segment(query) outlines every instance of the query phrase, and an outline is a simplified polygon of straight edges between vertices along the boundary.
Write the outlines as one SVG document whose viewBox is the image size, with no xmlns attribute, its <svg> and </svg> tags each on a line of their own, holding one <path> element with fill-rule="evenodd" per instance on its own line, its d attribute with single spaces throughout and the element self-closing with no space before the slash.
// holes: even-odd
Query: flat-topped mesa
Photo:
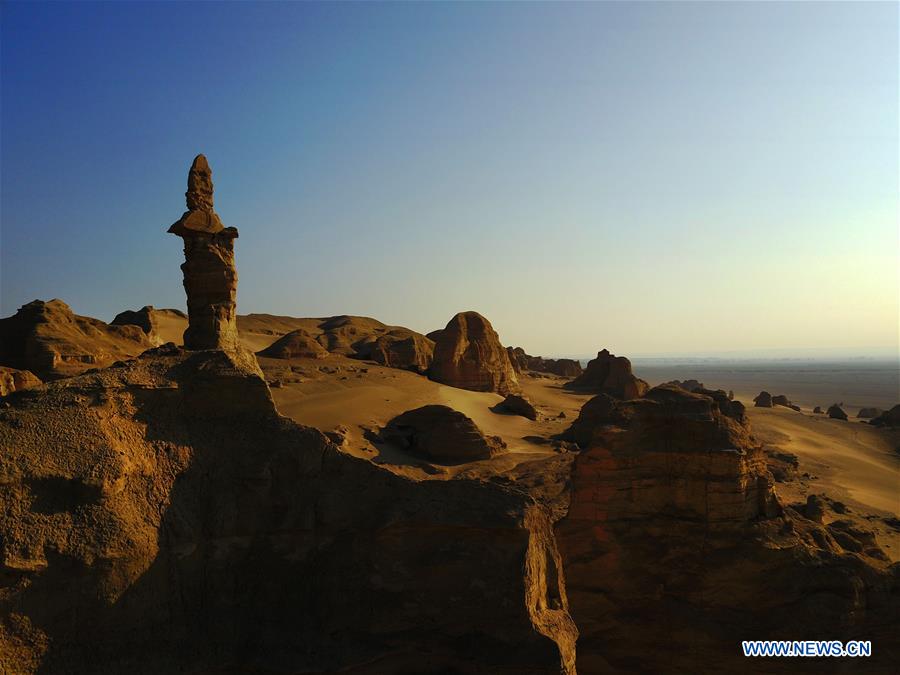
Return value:
<svg viewBox="0 0 900 675">
<path fill-rule="evenodd" d="M 236 302 L 237 274 L 234 262 L 233 244 L 239 233 L 235 227 L 225 227 L 213 209 L 213 190 L 212 173 L 205 156 L 201 154 L 194 159 L 188 177 L 188 189 L 185 194 L 188 210 L 168 231 L 181 237 L 184 241 L 185 262 L 181 266 L 187 298 L 189 324 L 184 334 L 184 346 L 191 350 L 218 349 L 235 349 L 238 345 L 236 318 Z"/>
</svg>

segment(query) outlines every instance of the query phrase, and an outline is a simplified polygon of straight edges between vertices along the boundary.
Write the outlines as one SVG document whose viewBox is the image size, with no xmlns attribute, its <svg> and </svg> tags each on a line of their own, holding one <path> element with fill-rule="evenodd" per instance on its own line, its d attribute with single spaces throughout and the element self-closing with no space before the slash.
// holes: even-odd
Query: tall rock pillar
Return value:
<svg viewBox="0 0 900 675">
<path fill-rule="evenodd" d="M 234 241 L 238 236 L 237 228 L 224 226 L 213 209 L 213 191 L 212 172 L 204 155 L 200 154 L 194 159 L 189 172 L 186 199 L 188 211 L 167 231 L 183 238 L 185 261 L 181 266 L 184 277 L 183 282 L 187 297 L 189 324 L 184 334 L 184 346 L 190 350 L 223 349 L 235 350 L 238 345 L 236 309 L 237 274 L 234 262 Z"/>
</svg>

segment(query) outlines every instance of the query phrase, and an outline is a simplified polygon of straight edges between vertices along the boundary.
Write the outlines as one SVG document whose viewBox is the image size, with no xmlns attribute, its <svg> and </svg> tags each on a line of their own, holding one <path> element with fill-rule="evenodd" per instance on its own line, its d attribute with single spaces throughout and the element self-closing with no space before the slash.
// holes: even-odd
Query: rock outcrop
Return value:
<svg viewBox="0 0 900 675">
<path fill-rule="evenodd" d="M 117 314 L 110 325 L 134 325 L 139 327 L 156 347 L 168 341 L 163 338 L 160 333 L 160 324 L 167 321 L 172 320 L 179 324 L 188 318 L 186 314 L 177 309 L 157 309 L 149 305 L 137 310 L 127 310 Z"/>
<path fill-rule="evenodd" d="M 385 366 L 409 370 L 422 374 L 427 372 L 433 360 L 434 344 L 429 338 L 410 330 L 401 328 L 393 328 L 384 333 L 376 336 L 370 340 L 366 340 L 356 345 L 355 357 L 374 361 Z"/>
<path fill-rule="evenodd" d="M 617 357 L 611 354 L 607 349 L 598 352 L 597 357 L 588 363 L 583 373 L 565 386 L 573 390 L 607 394 L 617 399 L 631 399 L 643 396 L 649 388 L 646 382 L 633 375 L 631 363 L 626 357 Z"/>
<path fill-rule="evenodd" d="M 188 210 L 168 231 L 183 238 L 185 261 L 182 265 L 188 310 L 188 327 L 184 334 L 184 346 L 191 350 L 220 349 L 235 349 L 239 346 L 236 319 L 236 305 L 237 275 L 234 262 L 234 240 L 239 236 L 235 227 L 224 227 L 213 208 L 213 192 L 212 173 L 205 157 L 201 154 L 195 158 L 189 172 L 186 199 Z"/>
<path fill-rule="evenodd" d="M 17 391 L 22 391 L 35 388 L 42 384 L 41 380 L 30 371 L 11 368 L 4 366 L 0 366 L 0 396 L 6 396 Z"/>
<path fill-rule="evenodd" d="M 244 352 L 215 350 L 189 352 L 168 344 L 121 365 L 57 382 L 9 399 L 12 405 L 0 410 L 0 452 L 4 460 L 0 496 L 0 563 L 4 578 L 0 602 L 0 647 L 4 667 L 23 674 L 224 672 L 519 673 L 525 675 L 574 674 L 577 631 L 569 616 L 563 567 L 546 509 L 520 488 L 472 480 L 409 480 L 338 450 L 321 433 L 278 416 L 255 361 Z"/>
<path fill-rule="evenodd" d="M 61 300 L 55 299 L 48 301 L 35 300 L 21 307 L 15 315 L 0 320 L 0 364 L 19 370 L 29 370 L 44 381 L 75 375 L 91 368 L 106 366 L 118 360 L 130 358 L 153 346 L 152 342 L 138 327 L 111 325 L 97 319 L 77 315 Z"/>
<path fill-rule="evenodd" d="M 444 405 L 427 405 L 404 413 L 392 419 L 381 432 L 380 436 L 383 441 L 390 443 L 422 459 L 448 464 L 456 464 L 489 458 L 506 448 L 505 443 L 498 437 L 484 435 L 474 422 L 464 414 Z"/>
<path fill-rule="evenodd" d="M 564 358 L 552 359 L 528 355 L 522 347 L 507 347 L 507 353 L 514 370 L 518 373 L 523 373 L 529 371 L 553 374 L 565 377 L 576 377 L 582 373 L 582 367 L 577 360 Z"/>
<path fill-rule="evenodd" d="M 665 385 L 676 386 L 690 392 L 692 392 L 698 389 L 705 389 L 705 385 L 701 382 L 695 379 L 689 379 L 685 380 L 674 380 L 664 383 Z"/>
<path fill-rule="evenodd" d="M 900 404 L 893 406 L 890 410 L 884 412 L 874 419 L 870 420 L 869 424 L 881 427 L 895 428 L 900 427 Z"/>
<path fill-rule="evenodd" d="M 460 313 L 453 317 L 439 336 L 435 344 L 433 360 L 428 375 L 432 380 L 455 387 L 476 391 L 495 392 L 505 395 L 518 392 L 519 384 L 506 350 L 501 344 L 498 336 L 488 320 L 476 312 L 471 311 Z"/>
<path fill-rule="evenodd" d="M 564 563 L 570 610 L 580 632 L 578 662 L 580 672 L 740 672 L 748 668 L 739 643 L 747 639 L 844 639 L 868 633 L 881 634 L 887 649 L 880 665 L 870 664 L 873 672 L 890 662 L 898 641 L 889 636 L 900 614 L 892 602 L 899 588 L 897 570 L 890 568 L 864 543 L 842 545 L 832 530 L 777 502 L 761 448 L 747 426 L 721 413 L 711 397 L 666 386 L 654 388 L 642 399 L 622 401 L 607 395 L 596 396 L 582 408 L 579 436 L 585 448 L 574 458 L 570 512 L 555 527 Z M 809 663 L 807 673 L 822 668 Z"/>
<path fill-rule="evenodd" d="M 762 391 L 753 399 L 755 407 L 773 407 L 773 397 L 768 391 Z"/>
<path fill-rule="evenodd" d="M 257 352 L 260 356 L 285 359 L 296 358 L 306 358 L 321 359 L 329 356 L 329 352 L 318 342 L 316 338 L 305 330 L 299 329 L 286 334 L 264 350 Z"/>
<path fill-rule="evenodd" d="M 837 419 L 846 421 L 848 418 L 848 416 L 844 410 L 837 404 L 833 404 L 828 408 L 827 413 L 828 417 L 832 419 Z"/>
<path fill-rule="evenodd" d="M 864 419 L 870 419 L 878 417 L 886 412 L 880 408 L 870 407 L 865 407 L 860 409 L 858 413 L 857 418 Z"/>
<path fill-rule="evenodd" d="M 521 416 L 531 420 L 537 420 L 537 411 L 534 406 L 528 399 L 523 396 L 515 394 L 508 394 L 504 400 L 492 408 L 494 411 L 506 414 Z"/>
</svg>

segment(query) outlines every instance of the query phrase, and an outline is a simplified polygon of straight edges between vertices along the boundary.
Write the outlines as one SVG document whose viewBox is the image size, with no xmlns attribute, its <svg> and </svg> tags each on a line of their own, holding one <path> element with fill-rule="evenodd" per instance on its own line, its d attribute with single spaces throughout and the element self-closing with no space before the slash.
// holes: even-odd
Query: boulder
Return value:
<svg viewBox="0 0 900 675">
<path fill-rule="evenodd" d="M 822 410 L 821 406 L 815 406 L 813 410 L 813 413 L 816 414 L 823 414 L 824 411 Z"/>
<path fill-rule="evenodd" d="M 523 396 L 514 394 L 508 394 L 504 400 L 496 405 L 492 410 L 502 413 L 521 416 L 531 420 L 537 420 L 537 411 L 530 401 Z"/>
<path fill-rule="evenodd" d="M 519 392 L 519 383 L 506 350 L 501 344 L 498 336 L 488 320 L 476 312 L 461 312 L 453 317 L 439 336 L 435 344 L 433 359 L 428 375 L 433 381 L 468 390 L 494 392 L 504 395 Z"/>
<path fill-rule="evenodd" d="M 42 384 L 41 380 L 34 375 L 31 371 L 11 368 L 4 366 L 0 366 L 0 396 L 6 396 L 17 391 L 21 391 L 37 387 Z"/>
<path fill-rule="evenodd" d="M 303 329 L 297 329 L 280 338 L 266 349 L 257 353 L 261 356 L 282 359 L 301 358 L 323 359 L 329 356 L 329 352 L 320 345 L 316 338 Z"/>
<path fill-rule="evenodd" d="M 647 383 L 633 375 L 631 363 L 627 358 L 614 356 L 607 349 L 598 352 L 597 357 L 589 362 L 583 373 L 564 386 L 574 390 L 608 394 L 617 399 L 628 399 L 637 398 L 644 395 L 649 388 Z"/>
<path fill-rule="evenodd" d="M 870 407 L 866 407 L 860 409 L 858 413 L 857 418 L 864 419 L 870 419 L 878 417 L 886 412 L 880 408 Z"/>
<path fill-rule="evenodd" d="M 900 404 L 893 406 L 890 410 L 884 412 L 880 415 L 869 422 L 870 425 L 881 427 L 895 428 L 900 427 Z"/>
<path fill-rule="evenodd" d="M 532 356 L 528 354 L 520 347 L 507 347 L 507 351 L 514 369 L 518 373 L 529 371 L 534 372 L 554 374 L 564 377 L 576 377 L 582 373 L 582 367 L 577 360 L 564 358 L 556 359 L 545 358 L 540 356 Z"/>
<path fill-rule="evenodd" d="M 464 414 L 444 405 L 427 405 L 403 413 L 391 420 L 381 432 L 381 439 L 425 460 L 449 464 L 455 464 L 487 459 L 505 448 L 505 443 L 498 437 L 484 435 L 473 421 Z"/>
<path fill-rule="evenodd" d="M 837 404 L 833 404 L 828 408 L 827 413 L 828 417 L 832 419 L 847 420 L 848 416 L 844 410 Z"/>
<path fill-rule="evenodd" d="M 753 399 L 755 407 L 773 407 L 773 397 L 768 391 L 762 391 Z"/>
</svg>

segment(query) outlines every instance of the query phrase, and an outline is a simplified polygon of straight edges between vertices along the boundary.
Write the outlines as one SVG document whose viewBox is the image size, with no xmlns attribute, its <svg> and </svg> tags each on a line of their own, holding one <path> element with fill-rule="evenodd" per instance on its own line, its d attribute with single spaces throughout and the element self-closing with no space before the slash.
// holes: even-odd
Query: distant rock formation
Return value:
<svg viewBox="0 0 900 675">
<path fill-rule="evenodd" d="M 380 434 L 383 440 L 426 460 L 450 464 L 454 464 L 487 459 L 504 449 L 507 445 L 497 436 L 485 436 L 473 421 L 464 414 L 444 405 L 427 405 L 403 413 L 390 421 Z"/>
<path fill-rule="evenodd" d="M 813 410 L 813 413 L 816 414 L 823 414 L 823 410 L 822 410 L 821 406 L 815 406 Z"/>
<path fill-rule="evenodd" d="M 505 348 L 501 345 L 498 335 L 486 318 L 473 311 L 459 313 L 453 317 L 439 336 L 435 344 L 433 360 L 428 375 L 434 381 L 460 388 L 475 391 L 496 392 L 502 395 L 519 392 L 519 383 Z"/>
<path fill-rule="evenodd" d="M 828 408 L 827 413 L 828 417 L 832 419 L 837 419 L 846 421 L 848 418 L 848 416 L 844 410 L 837 404 L 833 404 Z"/>
<path fill-rule="evenodd" d="M 393 328 L 384 333 L 373 338 L 356 344 L 356 357 L 371 360 L 385 366 L 409 370 L 422 374 L 427 372 L 432 363 L 434 350 L 434 342 L 425 336 L 410 330 L 402 328 Z"/>
<path fill-rule="evenodd" d="M 663 384 L 667 386 L 675 386 L 683 389 L 689 392 L 693 392 L 697 389 L 705 389 L 704 384 L 695 379 L 690 379 L 686 380 L 672 380 Z"/>
<path fill-rule="evenodd" d="M 0 366 L 0 397 L 8 395 L 17 391 L 21 391 L 37 387 L 42 384 L 41 380 L 30 371 L 11 368 L 4 366 Z"/>
<path fill-rule="evenodd" d="M 633 375 L 630 361 L 625 357 L 615 357 L 608 350 L 604 349 L 598 353 L 597 357 L 589 362 L 583 373 L 574 380 L 564 386 L 574 390 L 608 394 L 616 399 L 631 399 L 641 397 L 648 391 L 649 387 L 647 383 Z"/>
<path fill-rule="evenodd" d="M 155 346 L 159 346 L 164 342 L 159 333 L 159 327 L 160 317 L 172 317 L 178 319 L 187 319 L 187 315 L 177 309 L 166 309 L 158 310 L 149 305 L 135 311 L 127 310 L 117 314 L 110 325 L 136 325 L 144 332 Z"/>
<path fill-rule="evenodd" d="M 895 428 L 900 427 L 900 404 L 893 406 L 890 410 L 884 412 L 877 417 L 869 421 L 869 424 L 879 427 Z"/>
<path fill-rule="evenodd" d="M 564 377 L 576 377 L 582 373 L 582 367 L 577 360 L 564 358 L 556 359 L 546 359 L 540 356 L 530 356 L 520 347 L 507 347 L 507 353 L 514 370 L 518 373 L 523 373 L 529 371 L 554 374 Z"/>
<path fill-rule="evenodd" d="M 790 401 L 786 395 L 776 395 L 772 397 L 772 404 L 790 408 L 794 410 L 799 412 L 801 410 L 800 406 L 794 404 Z"/>
<path fill-rule="evenodd" d="M 21 307 L 15 315 L 0 320 L 0 364 L 21 370 L 29 370 L 44 381 L 52 380 L 79 374 L 90 368 L 106 366 L 116 361 L 133 357 L 154 345 L 141 329 L 132 325 L 123 326 L 111 325 L 97 319 L 75 315 L 65 302 L 55 299 L 47 302 L 36 300 Z"/>
<path fill-rule="evenodd" d="M 260 356 L 285 359 L 296 358 L 306 358 L 321 359 L 329 356 L 329 352 L 311 335 L 303 329 L 298 329 L 287 334 L 277 340 L 266 349 L 258 352 Z"/>
<path fill-rule="evenodd" d="M 773 397 L 768 391 L 762 391 L 753 399 L 755 407 L 765 407 L 769 408 L 773 407 Z"/>
<path fill-rule="evenodd" d="M 504 400 L 492 408 L 494 411 L 506 414 L 521 416 L 531 420 L 537 420 L 537 411 L 531 402 L 523 396 L 515 394 L 508 394 Z"/>
<path fill-rule="evenodd" d="M 885 411 L 879 408 L 873 407 L 866 407 L 860 409 L 858 413 L 857 418 L 863 419 L 867 419 L 876 418 L 885 413 Z"/>
<path fill-rule="evenodd" d="M 239 346 L 236 319 L 236 293 L 238 280 L 234 262 L 234 240 L 239 236 L 236 228 L 223 226 L 218 216 L 213 210 L 213 192 L 212 173 L 205 157 L 201 154 L 195 158 L 189 172 L 186 198 L 188 210 L 168 231 L 181 237 L 184 241 L 185 262 L 181 266 L 184 276 L 184 283 L 187 299 L 189 325 L 184 334 L 184 346 L 190 350 L 223 349 L 234 350 Z"/>
</svg>

